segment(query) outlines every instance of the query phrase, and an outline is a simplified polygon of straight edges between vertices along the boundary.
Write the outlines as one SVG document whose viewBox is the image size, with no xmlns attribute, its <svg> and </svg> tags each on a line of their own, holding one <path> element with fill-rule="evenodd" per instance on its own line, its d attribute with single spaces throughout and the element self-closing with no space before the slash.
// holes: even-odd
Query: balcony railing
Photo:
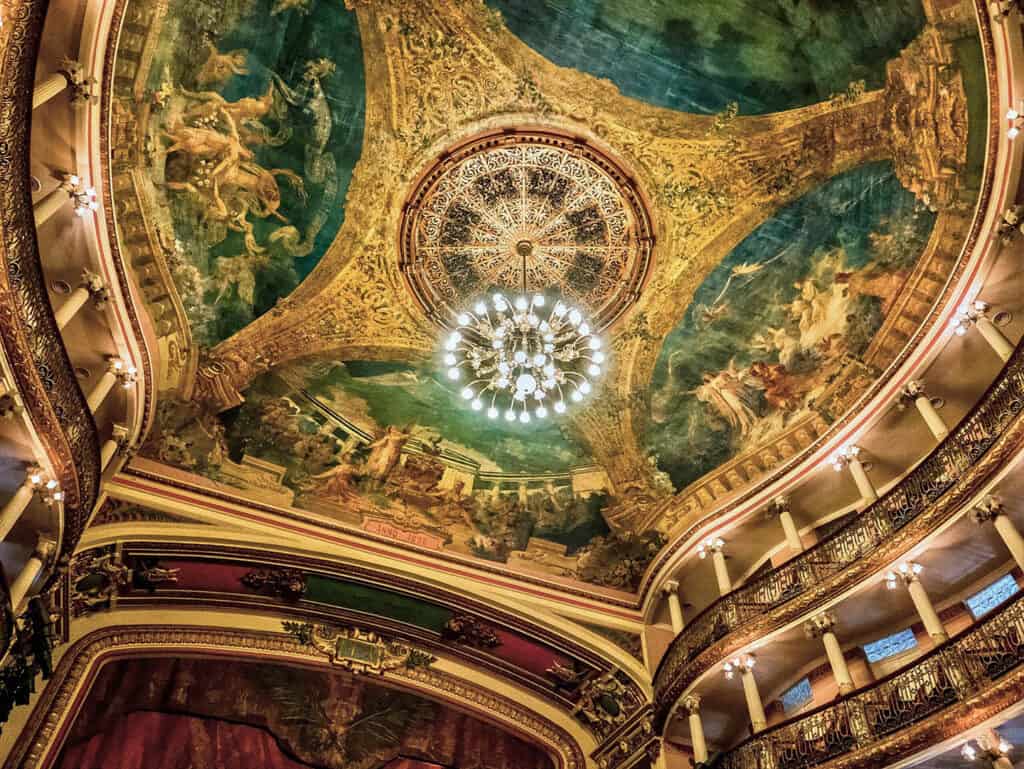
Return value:
<svg viewBox="0 0 1024 769">
<path fill-rule="evenodd" d="M 721 769 L 804 769 L 822 764 L 842 755 L 876 744 L 885 737 L 915 724 L 950 706 L 975 697 L 1001 678 L 1024 663 L 1024 593 L 1009 600 L 997 613 L 905 667 L 867 688 L 758 734 L 718 757 L 715 763 Z"/>
<path fill-rule="evenodd" d="M 762 620 L 777 608 L 807 594 L 856 564 L 863 570 L 873 563 L 865 557 L 901 538 L 893 536 L 929 509 L 977 463 L 1015 421 L 1024 408 L 1024 348 L 1019 346 L 997 379 L 971 411 L 936 449 L 911 471 L 899 484 L 836 532 L 783 565 L 755 577 L 707 607 L 673 641 L 655 676 L 655 708 L 660 723 L 696 673 L 686 668 L 719 640 L 742 628 L 749 630 L 755 620 Z"/>
</svg>

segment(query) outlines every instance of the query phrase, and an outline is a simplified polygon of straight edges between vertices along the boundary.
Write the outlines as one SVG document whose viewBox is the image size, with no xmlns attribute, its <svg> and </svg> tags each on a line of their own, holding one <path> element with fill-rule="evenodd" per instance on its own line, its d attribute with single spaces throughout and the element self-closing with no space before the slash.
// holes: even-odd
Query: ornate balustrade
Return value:
<svg viewBox="0 0 1024 769">
<path fill-rule="evenodd" d="M 1023 431 L 1019 416 L 1024 407 L 1024 348 L 1019 346 L 995 382 L 949 436 L 892 490 L 826 539 L 779 567 L 759 575 L 707 607 L 674 640 L 655 675 L 655 713 L 658 724 L 663 724 L 678 698 L 699 674 L 723 660 L 729 653 L 827 602 L 830 598 L 885 567 L 943 521 L 956 514 L 994 467 L 1012 452 Z"/>
<path fill-rule="evenodd" d="M 995 614 L 900 670 L 866 688 L 756 735 L 719 757 L 716 763 L 720 769 L 803 769 L 825 763 L 863 748 L 883 746 L 887 738 L 956 704 L 966 702 L 987 692 L 990 687 L 1024 662 L 1024 594 L 1009 601 Z M 906 752 L 912 741 L 905 741 L 898 749 Z"/>
<path fill-rule="evenodd" d="M 29 158 L 34 77 L 40 37 L 47 5 L 44 0 L 11 0 L 5 4 L 3 24 L 0 31 L 0 99 L 5 107 L 0 115 L 0 333 L 0 344 L 23 400 L 27 417 L 46 451 L 63 494 L 64 528 L 61 547 L 64 553 L 72 552 L 97 498 L 100 475 L 100 449 L 96 426 L 65 350 L 48 297 L 40 259 L 31 199 Z"/>
</svg>

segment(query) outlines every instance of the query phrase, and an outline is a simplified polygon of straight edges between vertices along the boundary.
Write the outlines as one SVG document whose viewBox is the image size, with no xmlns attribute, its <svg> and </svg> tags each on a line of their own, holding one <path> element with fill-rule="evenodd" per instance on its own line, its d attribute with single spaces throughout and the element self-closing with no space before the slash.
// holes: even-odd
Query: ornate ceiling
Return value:
<svg viewBox="0 0 1024 769">
<path fill-rule="evenodd" d="M 464 555 L 519 573 L 583 580 L 631 592 L 665 540 L 819 440 L 898 362 L 956 268 L 980 192 L 987 130 L 986 71 L 972 3 L 952 0 L 855 1 L 841 11 L 783 2 L 689 3 L 349 0 L 343 10 L 325 0 L 139 3 L 127 0 L 113 83 L 111 165 L 120 246 L 136 267 L 165 357 L 157 429 L 143 451 L 151 471 L 437 553 Z M 513 425 L 488 423 L 465 405 L 439 365 L 438 340 L 453 311 L 491 288 L 518 289 L 558 291 L 595 317 L 610 347 L 607 381 L 570 416 Z"/>
</svg>

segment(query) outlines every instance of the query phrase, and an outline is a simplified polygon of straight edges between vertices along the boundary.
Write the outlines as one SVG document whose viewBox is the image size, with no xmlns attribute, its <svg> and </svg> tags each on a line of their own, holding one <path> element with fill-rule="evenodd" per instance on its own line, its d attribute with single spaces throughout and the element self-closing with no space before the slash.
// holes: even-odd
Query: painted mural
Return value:
<svg viewBox="0 0 1024 769">
<path fill-rule="evenodd" d="M 742 114 L 761 114 L 789 109 L 828 100 L 832 95 L 845 92 L 850 83 L 861 80 L 869 90 L 884 86 L 887 62 L 899 55 L 924 27 L 925 17 L 920 0 L 849 0 L 839 3 L 822 0 L 719 0 L 715 2 L 683 2 L 679 0 L 487 0 L 518 37 L 553 62 L 611 80 L 625 95 L 661 106 L 697 114 L 719 114 L 735 102 Z"/>
<path fill-rule="evenodd" d="M 552 760 L 544 751 L 494 726 L 432 700 L 345 672 L 325 672 L 261 662 L 163 658 L 123 660 L 104 665 L 76 718 L 57 764 L 64 769 L 101 766 L 107 769 L 185 769 L 202 766 L 236 769 L 381 769 L 388 767 L 487 767 L 491 769 L 552 769 Z"/>
<path fill-rule="evenodd" d="M 900 185 L 889 163 L 866 165 L 831 180 L 764 223 L 727 257 L 700 287 L 683 319 L 664 342 L 652 383 L 646 445 L 680 489 L 743 451 L 758 446 L 807 413 L 826 386 L 850 361 L 863 355 L 928 241 L 936 216 Z"/>
<path fill-rule="evenodd" d="M 654 2 L 590 0 L 459 0 L 488 26 L 475 40 L 508 42 L 507 29 L 557 64 L 610 80 L 624 95 L 666 108 L 717 117 L 709 137 L 739 136 L 751 122 L 732 118 L 819 103 L 822 129 L 799 140 L 841 143 L 842 133 L 879 137 L 877 159 L 806 187 L 771 188 L 742 240 L 703 281 L 688 305 L 649 308 L 662 319 L 655 332 L 640 312 L 609 332 L 609 349 L 643 348 L 649 370 L 597 407 L 628 412 L 629 430 L 600 432 L 619 415 L 510 425 L 482 420 L 465 406 L 425 355 L 400 361 L 287 357 L 290 363 L 224 359 L 254 376 L 218 402 L 160 396 L 158 420 L 142 455 L 247 498 L 313 513 L 375 537 L 505 565 L 508 569 L 633 591 L 682 514 L 706 512 L 705 502 L 671 497 L 813 416 L 822 425 L 838 417 L 827 398 L 850 371 L 864 371 L 859 388 L 884 371 L 871 349 L 926 270 L 943 275 L 955 261 L 976 200 L 987 132 L 984 70 L 970 3 L 917 0 Z M 150 80 L 152 157 L 147 178 L 171 264 L 198 346 L 210 347 L 269 310 L 311 271 L 342 224 L 349 179 L 363 146 L 364 79 L 356 14 L 326 0 L 238 0 L 213 8 L 171 0 Z M 399 5 L 378 20 L 383 35 L 435 63 L 468 54 L 463 42 L 421 35 Z M 671 186 L 649 191 L 655 220 L 674 206 L 702 207 L 705 193 Z M 381 247 L 377 266 L 398 256 Z"/>
<path fill-rule="evenodd" d="M 327 0 L 233 0 L 223 3 L 170 0 L 150 73 L 151 104 L 148 116 L 148 189 L 170 267 L 197 342 L 209 346 L 227 337 L 275 305 L 313 269 L 339 229 L 344 216 L 345 194 L 362 147 L 365 91 L 359 31 L 354 14 Z"/>
</svg>

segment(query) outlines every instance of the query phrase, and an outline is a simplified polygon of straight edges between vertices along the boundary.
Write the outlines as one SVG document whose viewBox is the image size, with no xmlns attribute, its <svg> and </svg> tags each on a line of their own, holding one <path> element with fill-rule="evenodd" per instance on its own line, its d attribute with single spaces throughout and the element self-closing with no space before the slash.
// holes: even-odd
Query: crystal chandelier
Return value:
<svg viewBox="0 0 1024 769">
<path fill-rule="evenodd" d="M 501 293 L 476 301 L 472 308 L 458 315 L 456 328 L 445 340 L 443 357 L 449 380 L 465 383 L 460 393 L 475 411 L 485 411 L 489 418 L 528 423 L 533 419 L 544 419 L 552 413 L 563 414 L 567 409 L 567 402 L 580 402 L 592 391 L 594 382 L 601 374 L 605 356 L 600 338 L 596 336 L 581 311 L 560 301 L 549 302 L 544 295 L 525 296 L 525 292 L 512 300 Z"/>
</svg>

